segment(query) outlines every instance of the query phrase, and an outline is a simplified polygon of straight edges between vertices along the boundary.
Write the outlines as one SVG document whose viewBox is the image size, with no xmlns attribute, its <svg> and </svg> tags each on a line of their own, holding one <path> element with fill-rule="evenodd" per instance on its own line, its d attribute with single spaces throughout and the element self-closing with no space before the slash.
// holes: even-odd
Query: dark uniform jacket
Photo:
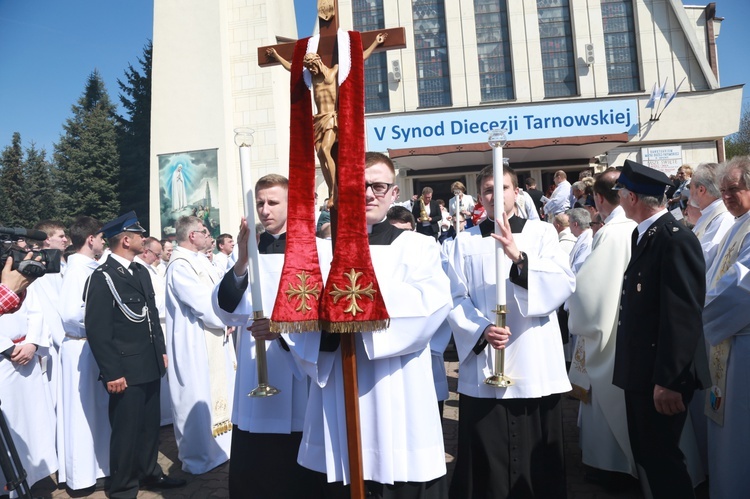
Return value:
<svg viewBox="0 0 750 499">
<path fill-rule="evenodd" d="M 85 324 L 88 339 L 92 352 L 101 372 L 101 379 L 106 383 L 124 377 L 129 386 L 158 380 L 165 372 L 163 357 L 167 352 L 155 302 L 155 293 L 147 270 L 139 264 L 133 275 L 116 260 L 110 256 L 103 264 L 94 271 L 89 280 L 88 289 L 84 291 L 84 301 L 86 301 Z M 115 288 L 125 306 L 137 314 L 142 314 L 144 305 L 148 306 L 149 318 L 139 323 L 130 321 L 119 308 L 104 277 L 105 273 L 111 277 Z"/>
<path fill-rule="evenodd" d="M 683 393 L 710 386 L 702 323 L 702 310 L 705 298 L 705 265 L 700 244 L 693 233 L 667 213 L 653 223 L 636 247 L 637 229 L 633 233 L 633 250 L 629 264 L 624 274 L 617 337 L 613 383 L 620 388 L 633 391 L 653 391 L 655 384 Z"/>
</svg>

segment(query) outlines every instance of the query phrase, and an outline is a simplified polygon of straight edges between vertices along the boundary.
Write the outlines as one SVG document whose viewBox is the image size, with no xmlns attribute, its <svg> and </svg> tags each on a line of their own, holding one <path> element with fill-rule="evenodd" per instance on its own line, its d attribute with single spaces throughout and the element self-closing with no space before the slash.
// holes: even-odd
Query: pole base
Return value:
<svg viewBox="0 0 750 499">
<path fill-rule="evenodd" d="M 484 383 L 490 385 L 503 388 L 513 385 L 513 381 L 509 377 L 502 374 L 493 374 L 484 380 Z"/>
<path fill-rule="evenodd" d="M 270 385 L 263 383 L 261 383 L 254 389 L 248 394 L 248 397 L 258 397 L 256 398 L 264 397 L 268 397 L 273 396 L 281 392 L 280 390 Z"/>
</svg>

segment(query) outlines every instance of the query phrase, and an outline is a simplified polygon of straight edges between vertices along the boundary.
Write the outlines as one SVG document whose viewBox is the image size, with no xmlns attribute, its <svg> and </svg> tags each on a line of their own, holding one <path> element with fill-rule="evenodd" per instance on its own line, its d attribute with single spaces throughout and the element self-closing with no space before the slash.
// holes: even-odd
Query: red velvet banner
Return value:
<svg viewBox="0 0 750 499">
<path fill-rule="evenodd" d="M 338 108 L 339 130 L 338 178 L 339 212 L 333 260 L 322 299 L 320 317 L 324 329 L 331 332 L 342 333 L 380 330 L 387 328 L 389 317 L 376 278 L 370 255 L 365 213 L 364 160 L 365 156 L 364 101 L 364 70 L 363 51 L 360 33 L 352 31 L 350 35 L 351 69 L 348 77 L 340 87 Z"/>
<path fill-rule="evenodd" d="M 287 239 L 284 264 L 271 320 L 271 330 L 277 332 L 302 332 L 319 330 L 319 300 L 323 287 L 315 239 L 314 189 L 315 185 L 315 164 L 312 107 L 309 90 L 303 78 L 303 59 L 307 50 L 308 38 L 296 42 L 291 70 L 290 154 L 287 229 Z"/>
</svg>

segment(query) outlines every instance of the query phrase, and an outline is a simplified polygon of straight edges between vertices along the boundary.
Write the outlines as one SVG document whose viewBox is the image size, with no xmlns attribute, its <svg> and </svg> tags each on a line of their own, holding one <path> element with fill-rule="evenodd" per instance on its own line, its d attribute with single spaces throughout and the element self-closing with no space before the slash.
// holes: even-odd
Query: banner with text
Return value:
<svg viewBox="0 0 750 499">
<path fill-rule="evenodd" d="M 440 112 L 428 112 L 368 117 L 366 121 L 367 147 L 370 151 L 479 143 L 487 141 L 489 129 L 505 128 L 509 141 L 624 133 L 635 134 L 638 126 L 638 110 L 637 99 L 621 100 L 534 105 L 515 107 L 468 109 Z"/>
</svg>

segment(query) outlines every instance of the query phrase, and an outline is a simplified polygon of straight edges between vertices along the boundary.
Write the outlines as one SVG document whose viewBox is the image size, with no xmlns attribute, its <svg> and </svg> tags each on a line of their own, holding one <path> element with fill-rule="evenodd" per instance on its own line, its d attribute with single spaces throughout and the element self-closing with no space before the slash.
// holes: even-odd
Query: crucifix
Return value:
<svg viewBox="0 0 750 499">
<path fill-rule="evenodd" d="M 310 73 L 313 95 L 317 110 L 313 120 L 312 140 L 329 190 L 333 240 L 335 246 L 338 229 L 339 182 L 344 174 L 338 175 L 336 166 L 339 156 L 338 137 L 339 89 L 337 79 L 339 67 L 339 27 L 338 4 L 336 0 L 318 0 L 319 38 L 316 52 L 305 54 L 304 59 L 295 56 L 295 42 L 257 48 L 259 66 L 264 67 L 280 64 L 294 75 L 291 60 L 302 64 Z M 347 433 L 347 447 L 352 498 L 365 498 L 359 418 L 359 398 L 357 382 L 357 368 L 355 352 L 355 334 L 339 334 L 341 348 Z M 364 60 L 376 51 L 406 48 L 404 27 L 360 33 Z M 362 131 L 361 160 L 364 161 L 364 108 L 362 104 L 361 116 L 347 115 L 342 125 L 349 134 L 351 120 L 355 120 Z M 308 297 L 317 297 L 318 288 L 309 284 L 305 274 L 296 274 L 302 281 L 297 289 L 305 289 Z M 364 216 L 364 195 L 359 195 L 359 199 L 350 199 L 348 188 L 341 196 L 343 204 L 348 199 L 360 205 Z M 346 312 L 359 309 L 356 301 L 364 299 L 361 295 L 349 293 L 350 305 Z M 351 281 L 351 289 L 359 289 L 359 284 L 354 281 L 361 274 L 353 269 L 347 276 Z M 328 285 L 334 283 L 335 253 Z M 345 180 L 364 187 L 364 178 Z M 310 98 L 296 93 L 296 99 Z M 281 296 L 284 279 L 283 274 L 280 289 Z M 348 154 L 352 148 L 345 142 Z M 367 265 L 371 268 L 367 250 Z M 293 90 L 293 116 L 295 95 Z M 333 302 L 339 301 L 340 293 Z M 297 194 L 290 190 L 290 196 Z M 290 217 L 293 208 L 290 203 Z M 277 298 L 277 304 L 284 301 Z M 324 297 L 323 308 L 327 304 Z M 347 326 L 342 326 L 341 333 Z"/>
</svg>

